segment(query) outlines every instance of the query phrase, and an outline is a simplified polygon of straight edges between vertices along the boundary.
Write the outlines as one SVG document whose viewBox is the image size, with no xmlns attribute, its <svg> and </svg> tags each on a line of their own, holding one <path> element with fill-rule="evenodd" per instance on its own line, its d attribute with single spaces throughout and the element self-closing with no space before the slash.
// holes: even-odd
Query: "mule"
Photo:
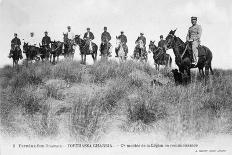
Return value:
<svg viewBox="0 0 232 155">
<path fill-rule="evenodd" d="M 86 64 L 86 56 L 88 55 L 92 55 L 93 60 L 95 63 L 97 59 L 97 55 L 98 47 L 95 43 L 92 42 L 92 51 L 90 51 L 89 45 L 86 41 L 86 40 L 81 39 L 80 36 L 81 35 L 76 35 L 75 39 L 75 43 L 79 46 L 81 57 L 81 62 L 82 64 Z"/>
<path fill-rule="evenodd" d="M 148 58 L 148 54 L 146 50 L 146 47 L 144 45 L 142 40 L 139 40 L 134 50 L 134 54 L 132 58 L 133 59 L 138 60 L 142 62 L 147 62 Z"/>
<path fill-rule="evenodd" d="M 59 60 L 59 56 L 62 55 L 63 51 L 63 47 L 64 43 L 59 41 L 54 41 L 52 42 L 51 43 L 51 49 L 50 54 L 51 52 L 50 57 L 50 62 L 55 64 L 56 62 L 56 57 L 57 59 L 57 63 Z"/>
<path fill-rule="evenodd" d="M 40 57 L 42 61 L 47 60 L 49 60 L 50 56 L 51 48 L 50 47 L 45 45 L 40 45 L 39 43 L 40 49 Z"/>
<path fill-rule="evenodd" d="M 122 62 L 126 61 L 127 57 L 128 49 L 127 45 L 122 43 L 120 39 L 116 36 L 116 43 L 115 52 L 116 54 L 119 58 L 121 62 Z"/>
<path fill-rule="evenodd" d="M 73 47 L 75 42 L 75 40 L 72 40 L 68 39 L 68 34 L 64 33 L 63 34 L 64 49 L 64 56 L 65 58 L 69 58 L 73 59 L 74 57 L 74 53 L 75 51 Z"/>
<path fill-rule="evenodd" d="M 40 59 L 40 48 L 35 46 L 29 45 L 27 45 L 29 44 L 24 42 L 23 49 L 23 53 L 25 53 L 27 61 L 27 62 L 30 61 L 34 61 L 32 60 L 39 61 Z"/>
<path fill-rule="evenodd" d="M 148 54 L 149 53 L 151 53 L 152 51 L 153 55 L 154 63 L 157 71 L 158 70 L 159 70 L 160 65 L 165 65 L 163 66 L 167 67 L 171 68 L 172 60 L 171 56 L 165 52 L 164 53 L 164 49 L 161 48 L 156 46 L 154 42 L 156 41 L 150 41 L 149 48 Z"/>
<path fill-rule="evenodd" d="M 9 58 L 12 58 L 13 60 L 13 68 L 17 66 L 18 64 L 19 59 L 22 59 L 23 58 L 22 55 L 20 47 L 17 45 L 12 45 Z"/>
<path fill-rule="evenodd" d="M 100 50 L 99 48 L 100 52 L 101 59 L 105 59 L 108 60 L 108 57 L 111 57 L 111 51 L 110 50 L 111 46 L 110 42 L 102 42 L 100 46 Z"/>
</svg>

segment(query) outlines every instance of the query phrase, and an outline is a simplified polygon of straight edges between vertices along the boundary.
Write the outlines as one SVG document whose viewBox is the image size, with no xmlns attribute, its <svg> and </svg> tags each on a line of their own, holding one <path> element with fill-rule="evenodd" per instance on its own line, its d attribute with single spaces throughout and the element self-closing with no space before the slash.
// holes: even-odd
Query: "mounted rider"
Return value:
<svg viewBox="0 0 232 155">
<path fill-rule="evenodd" d="M 22 59 L 22 52 L 20 47 L 21 43 L 20 39 L 17 37 L 17 33 L 14 33 L 14 37 L 11 41 L 11 47 L 10 52 L 8 57 L 11 58 L 13 56 L 13 52 L 18 51 L 20 55 L 20 59 Z"/>
<path fill-rule="evenodd" d="M 31 46 L 36 46 L 37 45 L 36 41 L 34 37 L 34 32 L 32 32 L 31 31 L 30 36 L 28 40 L 28 45 Z"/>
<path fill-rule="evenodd" d="M 195 68 L 198 62 L 198 47 L 200 44 L 200 40 L 202 32 L 202 30 L 201 26 L 197 24 L 197 17 L 191 17 L 191 21 L 192 25 L 193 26 L 189 27 L 186 39 L 187 42 L 191 43 L 192 47 L 193 57 L 193 64 Z"/>
<path fill-rule="evenodd" d="M 127 38 L 125 34 L 124 36 L 124 31 L 121 31 L 121 35 L 120 35 L 117 37 L 120 41 L 122 45 L 124 52 L 125 50 L 125 54 L 127 57 L 128 50 L 128 46 L 126 45 L 127 41 Z M 116 56 L 114 57 L 118 57 L 118 50 L 116 50 Z"/>
<path fill-rule="evenodd" d="M 136 49 L 140 49 L 141 51 L 141 55 L 142 53 L 142 52 L 146 51 L 146 38 L 144 37 L 144 33 L 140 33 L 140 35 L 135 42 L 136 46 L 134 51 L 134 58 L 136 54 L 135 51 L 138 51 Z"/>
<path fill-rule="evenodd" d="M 164 45 L 165 47 L 165 40 L 163 39 L 163 35 L 160 35 L 160 41 L 158 43 L 158 47 L 162 49 L 164 53 L 165 52 L 166 52 Z"/>
<path fill-rule="evenodd" d="M 66 44 L 68 47 L 68 48 L 72 48 L 72 47 L 74 43 L 75 34 L 72 32 L 71 27 L 72 26 L 67 26 L 67 30 L 68 30 L 66 33 L 67 37 Z"/>
<path fill-rule="evenodd" d="M 48 32 L 47 31 L 43 32 L 45 33 L 45 35 L 42 39 L 42 46 L 46 48 L 47 50 L 50 49 L 51 39 L 48 35 Z"/>
<path fill-rule="evenodd" d="M 90 53 L 94 52 L 93 51 L 93 49 L 92 46 L 93 48 L 92 41 L 94 39 L 94 35 L 93 34 L 90 30 L 90 28 L 87 28 L 87 32 L 85 33 L 83 38 L 86 42 L 86 43 L 89 47 Z"/>
<path fill-rule="evenodd" d="M 159 50 L 162 52 L 158 54 L 157 57 L 158 59 L 158 57 L 162 58 L 160 57 L 164 58 L 164 54 L 166 53 L 165 44 L 165 40 L 163 39 L 163 35 L 160 35 L 160 41 L 158 43 L 158 48 L 162 50 Z"/>
<path fill-rule="evenodd" d="M 110 40 L 111 40 L 111 36 L 109 32 L 107 32 L 107 27 L 104 27 L 104 31 L 101 35 L 101 48 L 103 44 L 104 45 L 107 44 L 109 49 L 110 49 L 111 45 Z M 111 56 L 110 50 L 109 52 L 109 56 Z"/>
</svg>

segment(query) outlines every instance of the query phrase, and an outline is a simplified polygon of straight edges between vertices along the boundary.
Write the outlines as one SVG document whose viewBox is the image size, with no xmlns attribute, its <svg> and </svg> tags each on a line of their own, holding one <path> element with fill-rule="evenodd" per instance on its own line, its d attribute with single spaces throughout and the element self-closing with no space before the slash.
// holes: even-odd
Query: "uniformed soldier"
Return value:
<svg viewBox="0 0 232 155">
<path fill-rule="evenodd" d="M 164 49 L 165 41 L 164 39 L 163 41 L 163 35 L 160 35 L 160 41 L 158 43 L 158 47 L 159 47 L 164 50 L 165 53 L 165 47 Z"/>
<path fill-rule="evenodd" d="M 118 38 L 122 44 L 122 46 L 124 50 L 126 53 L 125 53 L 127 56 L 128 48 L 126 44 L 127 42 L 127 38 L 125 34 L 124 36 L 124 31 L 121 31 L 121 33 L 118 37 Z M 116 56 L 114 57 L 118 57 L 118 50 L 116 50 Z"/>
<path fill-rule="evenodd" d="M 144 37 L 144 33 L 140 33 L 140 35 L 135 42 L 137 45 L 140 40 L 143 42 L 143 44 L 145 48 L 146 42 L 146 38 Z"/>
<path fill-rule="evenodd" d="M 141 53 L 139 55 L 140 55 L 144 54 L 142 52 L 147 51 L 146 50 L 146 45 L 145 47 L 146 43 L 146 38 L 144 37 L 144 33 L 140 33 L 140 36 L 136 39 L 135 43 L 136 45 L 134 52 L 134 59 L 137 53 L 135 52 L 138 51 L 138 48 L 140 52 L 141 51 Z M 142 45 L 141 43 L 142 41 Z"/>
<path fill-rule="evenodd" d="M 48 35 L 48 32 L 47 31 L 43 32 L 45 33 L 45 35 L 42 39 L 42 46 L 44 46 L 46 48 L 50 48 L 51 39 L 50 38 Z"/>
<path fill-rule="evenodd" d="M 94 39 L 94 35 L 93 34 L 90 30 L 90 28 L 87 28 L 87 31 L 84 35 L 83 39 L 87 41 L 86 42 L 89 46 L 90 53 L 92 53 L 92 40 Z"/>
<path fill-rule="evenodd" d="M 107 32 L 107 27 L 104 27 L 104 31 L 101 36 L 101 39 L 102 43 L 105 43 L 110 41 L 111 40 L 111 36 L 109 32 Z"/>
<path fill-rule="evenodd" d="M 189 29 L 187 34 L 186 41 L 190 42 L 192 44 L 193 58 L 193 65 L 195 65 L 196 66 L 198 62 L 198 50 L 197 48 L 200 44 L 200 40 L 202 32 L 202 30 L 201 26 L 197 24 L 197 17 L 191 17 L 191 21 L 192 25 Z"/>
<path fill-rule="evenodd" d="M 111 36 L 109 32 L 107 31 L 107 27 L 104 27 L 104 31 L 101 35 L 101 48 L 103 44 L 108 44 L 110 49 L 111 46 L 110 41 L 111 40 Z M 109 56 L 111 56 L 110 50 L 109 52 Z"/>
<path fill-rule="evenodd" d="M 72 26 L 67 26 L 68 31 L 67 32 L 67 36 L 69 40 L 73 40 L 75 38 L 75 34 L 72 32 L 71 27 Z"/>
<path fill-rule="evenodd" d="M 10 59 L 12 56 L 14 51 L 16 50 L 20 51 L 20 60 L 22 57 L 22 52 L 20 48 L 21 42 L 19 38 L 17 37 L 17 33 L 14 33 L 14 37 L 11 41 L 11 48 L 9 56 Z"/>
<path fill-rule="evenodd" d="M 30 35 L 28 42 L 28 45 L 32 46 L 36 46 L 36 41 L 34 37 L 34 32 L 31 32 Z"/>
</svg>

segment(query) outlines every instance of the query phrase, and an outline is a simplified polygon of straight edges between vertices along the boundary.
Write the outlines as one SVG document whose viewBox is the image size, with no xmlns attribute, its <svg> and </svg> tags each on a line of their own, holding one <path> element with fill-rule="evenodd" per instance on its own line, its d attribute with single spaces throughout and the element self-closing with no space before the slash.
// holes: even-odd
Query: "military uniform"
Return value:
<svg viewBox="0 0 232 155">
<path fill-rule="evenodd" d="M 165 40 L 160 40 L 158 43 L 158 47 L 163 48 L 164 48 L 165 42 Z"/>
<path fill-rule="evenodd" d="M 191 26 L 188 31 L 186 39 L 187 41 L 191 41 L 192 43 L 193 59 L 196 64 L 198 60 L 198 49 L 197 49 L 200 44 L 200 38 L 202 33 L 202 29 L 200 25 L 196 24 L 196 25 Z"/>
<path fill-rule="evenodd" d="M 93 40 L 94 38 L 94 36 L 92 32 L 86 32 L 84 35 L 84 39 L 89 39 Z"/>
<path fill-rule="evenodd" d="M 28 44 L 31 46 L 36 46 L 36 41 L 34 37 L 30 37 L 28 41 Z"/>
<path fill-rule="evenodd" d="M 91 53 L 92 51 L 92 41 L 94 38 L 94 36 L 92 32 L 87 32 L 84 34 L 84 38 L 82 38 L 86 40 L 88 45 L 89 45 L 89 49 Z"/>
<path fill-rule="evenodd" d="M 124 44 L 128 43 L 127 42 L 127 37 L 123 34 L 122 34 L 117 38 L 121 40 L 120 41 Z"/>
<path fill-rule="evenodd" d="M 22 58 L 22 52 L 20 48 L 21 42 L 19 38 L 16 37 L 12 39 L 11 42 L 11 48 L 9 56 L 10 58 L 12 56 L 14 51 L 16 50 L 20 51 L 20 58 Z"/>
<path fill-rule="evenodd" d="M 51 40 L 49 36 L 44 36 L 42 39 L 42 45 L 48 47 L 49 49 L 51 41 Z"/>
<path fill-rule="evenodd" d="M 125 52 L 126 57 L 127 56 L 128 50 L 128 46 L 126 45 L 127 41 L 127 37 L 123 34 L 122 34 L 118 36 L 118 38 L 122 44 L 123 49 Z M 117 48 L 116 51 L 116 57 L 118 57 L 118 52 L 119 48 Z"/>
<path fill-rule="evenodd" d="M 101 40 L 103 43 L 108 42 L 111 40 L 111 36 L 109 32 L 105 31 L 104 31 L 101 36 Z"/>
<path fill-rule="evenodd" d="M 135 43 L 138 43 L 140 39 L 141 41 L 142 39 L 142 41 L 145 47 L 146 43 L 146 38 L 143 36 L 139 36 L 136 41 Z"/>
<path fill-rule="evenodd" d="M 140 51 L 142 53 L 138 54 L 141 56 L 145 54 L 146 52 L 145 53 L 146 49 L 146 45 L 145 47 L 146 43 L 146 39 L 143 35 L 143 33 L 141 33 L 141 34 L 137 39 L 135 42 L 135 44 L 137 44 L 134 51 L 134 59 L 137 54 L 136 51 Z M 142 41 L 143 45 L 143 47 L 142 49 L 139 43 L 139 41 Z"/>
</svg>

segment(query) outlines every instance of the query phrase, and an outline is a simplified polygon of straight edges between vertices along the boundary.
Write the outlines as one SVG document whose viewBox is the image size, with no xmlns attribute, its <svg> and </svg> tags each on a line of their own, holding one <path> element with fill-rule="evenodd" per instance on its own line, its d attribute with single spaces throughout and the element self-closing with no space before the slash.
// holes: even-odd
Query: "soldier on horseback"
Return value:
<svg viewBox="0 0 232 155">
<path fill-rule="evenodd" d="M 118 40 L 119 39 L 121 44 L 122 44 L 123 49 L 125 52 L 125 57 L 127 57 L 128 50 L 128 46 L 126 45 L 127 41 L 127 37 L 125 36 L 123 31 L 121 31 L 121 35 L 118 36 Z M 116 54 L 115 58 L 116 57 L 118 57 L 118 52 L 119 48 L 115 50 Z"/>
<path fill-rule="evenodd" d="M 47 31 L 43 32 L 45 33 L 45 35 L 42 39 L 42 52 L 43 56 L 40 58 L 44 59 L 44 58 L 48 59 L 49 57 L 50 52 L 51 48 L 50 46 L 51 42 L 51 40 L 49 36 L 48 37 L 48 32 Z"/>
<path fill-rule="evenodd" d="M 134 58 L 135 58 L 137 54 L 139 54 L 139 58 L 140 57 L 146 52 L 146 38 L 144 37 L 144 33 L 140 33 L 140 35 L 135 42 L 136 46 L 134 52 Z M 138 53 L 136 52 L 140 52 Z"/>
<path fill-rule="evenodd" d="M 64 35 L 64 53 L 65 57 L 68 57 L 74 53 L 74 49 L 73 49 L 75 34 L 72 32 L 71 27 L 72 26 L 67 26 L 67 29 L 68 31 L 62 35 Z"/>
<path fill-rule="evenodd" d="M 50 37 L 48 36 L 48 32 L 47 31 L 43 32 L 45 33 L 45 35 L 42 39 L 42 46 L 44 46 L 47 50 L 50 49 L 50 45 L 51 41 Z"/>
<path fill-rule="evenodd" d="M 163 35 L 160 35 L 160 41 L 158 43 L 158 48 L 162 50 L 159 51 L 161 51 L 159 55 L 156 55 L 162 57 L 161 59 L 164 58 L 164 54 L 166 53 L 166 50 L 164 46 L 165 46 L 165 40 L 163 39 Z"/>
<path fill-rule="evenodd" d="M 200 44 L 200 40 L 202 32 L 202 30 L 201 26 L 197 24 L 197 17 L 191 17 L 191 20 L 192 26 L 190 27 L 189 28 L 186 39 L 187 42 L 191 43 L 192 47 L 193 57 L 193 64 L 195 68 L 198 62 L 198 47 Z"/>
<path fill-rule="evenodd" d="M 34 36 L 34 32 L 31 32 L 30 34 L 30 38 L 28 40 L 28 45 L 32 46 L 36 46 L 36 42 Z"/>
<path fill-rule="evenodd" d="M 110 58 L 111 54 L 109 50 L 111 46 L 111 43 L 109 41 L 111 40 L 111 36 L 109 32 L 107 32 L 107 27 L 104 27 L 104 31 L 101 35 L 101 43 L 100 48 L 101 54 L 99 55 L 102 55 L 102 50 L 104 49 L 102 49 L 104 46 L 105 44 L 108 52 L 108 55 Z"/>
<path fill-rule="evenodd" d="M 20 59 L 24 58 L 22 56 L 22 52 L 20 47 L 21 43 L 20 39 L 17 37 L 17 33 L 14 33 L 14 37 L 11 41 L 11 49 L 8 57 L 11 58 L 13 56 L 13 52 L 19 52 Z"/>
<path fill-rule="evenodd" d="M 87 32 L 85 33 L 83 38 L 86 42 L 86 43 L 89 47 L 90 53 L 92 53 L 93 52 L 93 48 L 92 41 L 94 39 L 94 35 L 93 34 L 90 30 L 90 28 L 87 28 Z"/>
</svg>

